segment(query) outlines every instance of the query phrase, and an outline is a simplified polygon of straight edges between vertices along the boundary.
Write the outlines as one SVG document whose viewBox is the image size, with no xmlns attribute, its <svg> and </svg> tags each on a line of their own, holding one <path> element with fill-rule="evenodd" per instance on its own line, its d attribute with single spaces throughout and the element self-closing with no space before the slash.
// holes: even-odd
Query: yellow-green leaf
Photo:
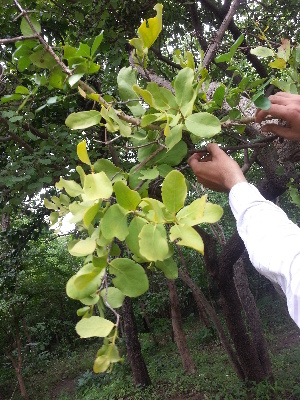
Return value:
<svg viewBox="0 0 300 400">
<path fill-rule="evenodd" d="M 98 337 L 105 337 L 109 335 L 114 326 L 114 324 L 110 321 L 98 316 L 91 316 L 93 317 L 81 319 L 77 324 L 76 327 L 76 331 L 81 338 Z"/>
<path fill-rule="evenodd" d="M 166 231 L 162 224 L 146 224 L 142 229 L 139 235 L 139 240 L 140 254 L 145 258 L 150 261 L 162 261 L 167 258 L 169 253 L 169 249 L 167 240 Z"/>
<path fill-rule="evenodd" d="M 125 295 L 131 297 L 137 297 L 144 293 L 148 290 L 149 284 L 147 276 L 143 267 L 131 260 L 126 258 L 124 259 L 118 258 L 111 261 L 109 268 L 109 272 L 116 276 L 112 280 L 115 286 Z"/>
<path fill-rule="evenodd" d="M 99 172 L 99 173 L 87 175 L 85 178 L 84 186 L 83 188 L 85 196 L 85 200 L 108 199 L 112 195 L 113 189 L 111 182 L 104 172 Z"/>
<path fill-rule="evenodd" d="M 282 58 L 276 58 L 274 61 L 269 63 L 269 65 L 271 68 L 280 69 L 285 69 L 286 67 L 286 61 Z"/>
<path fill-rule="evenodd" d="M 88 238 L 87 239 L 76 241 L 78 240 L 73 240 L 69 242 L 68 246 L 68 250 L 71 255 L 80 257 L 85 256 L 86 256 L 93 253 L 96 247 L 96 242 L 94 239 Z"/>
<path fill-rule="evenodd" d="M 187 193 L 187 188 L 183 174 L 178 171 L 172 170 L 166 177 L 163 182 L 162 187 L 162 198 L 163 202 L 166 207 L 171 213 L 175 213 L 181 209 L 184 205 L 185 200 Z"/>
<path fill-rule="evenodd" d="M 91 166 L 91 164 L 87 151 L 86 146 L 86 142 L 85 140 L 81 142 L 77 145 L 77 154 L 79 159 L 84 163 Z"/>
<path fill-rule="evenodd" d="M 203 241 L 201 237 L 192 227 L 175 225 L 170 229 L 170 239 L 172 242 L 177 239 L 177 244 L 181 246 L 184 246 L 192 248 L 198 251 L 202 254 L 204 254 L 204 246 Z"/>
<path fill-rule="evenodd" d="M 153 18 L 148 19 L 148 21 L 144 20 L 141 25 L 138 29 L 139 37 L 142 39 L 144 47 L 150 48 L 157 38 L 160 33 L 162 29 L 162 11 L 163 7 L 162 4 L 156 4 L 154 8 L 157 12 L 157 16 Z"/>
<path fill-rule="evenodd" d="M 120 181 L 119 181 L 114 184 L 114 190 L 118 204 L 125 209 L 134 211 L 138 205 L 140 203 L 141 199 L 140 195 L 135 191 L 130 189 L 124 182 Z"/>
</svg>

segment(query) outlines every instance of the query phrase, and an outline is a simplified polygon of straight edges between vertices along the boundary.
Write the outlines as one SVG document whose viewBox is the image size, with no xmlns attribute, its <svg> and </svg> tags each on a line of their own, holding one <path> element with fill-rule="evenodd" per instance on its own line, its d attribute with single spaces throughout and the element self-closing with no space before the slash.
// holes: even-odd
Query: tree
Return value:
<svg viewBox="0 0 300 400">
<path fill-rule="evenodd" d="M 16 0 L 8 5 L 6 16 L 20 12 L 22 38 L 15 25 L 0 42 L 4 45 L 6 93 L 2 98 L 2 201 L 6 213 L 28 196 L 32 196 L 47 184 L 53 184 L 62 176 L 55 188 L 66 191 L 44 203 L 53 211 L 50 218 L 53 223 L 70 211 L 83 236 L 69 245 L 71 255 L 85 257 L 84 266 L 68 281 L 67 294 L 85 304 L 78 312 L 83 318 L 76 326 L 81 337 L 94 335 L 106 338 L 93 367 L 100 373 L 119 359 L 116 343 L 119 314 L 113 310 L 121 305 L 125 295 L 135 297 L 148 290 L 145 267 L 162 269 L 169 280 L 177 277 L 177 268 L 172 257 L 174 250 L 172 243 L 187 246 L 203 253 L 204 241 L 206 267 L 220 289 L 227 325 L 236 350 L 231 358 L 239 361 L 235 367 L 241 377 L 248 380 L 260 381 L 271 375 L 267 359 L 260 356 L 267 353 L 250 336 L 242 314 L 241 277 L 236 271 L 234 280 L 234 266 L 243 253 L 244 247 L 236 232 L 218 251 L 214 235 L 197 226 L 201 223 L 215 223 L 221 216 L 222 210 L 202 196 L 184 208 L 187 192 L 186 179 L 199 190 L 185 167 L 185 157 L 195 151 L 206 151 L 201 145 L 213 137 L 225 150 L 233 152 L 245 172 L 256 163 L 265 173 L 260 188 L 267 199 L 273 199 L 285 192 L 291 179 L 298 185 L 295 153 L 286 142 L 277 141 L 275 136 L 265 137 L 253 124 L 253 117 L 247 114 L 247 105 L 253 102 L 259 107 L 268 108 L 270 103 L 263 93 L 277 88 L 295 93 L 299 91 L 297 68 L 300 62 L 297 35 L 288 24 L 298 12 L 296 2 L 292 2 L 288 10 L 267 1 L 262 15 L 260 5 L 252 4 L 239 8 L 239 1 L 225 1 L 223 5 L 205 0 L 193 3 L 164 1 L 163 6 L 149 1 L 146 6 L 115 1 L 94 2 L 89 0 L 69 8 L 64 4 L 24 1 L 23 7 Z M 281 27 L 272 23 L 268 28 L 265 21 L 271 18 L 274 8 L 286 23 L 285 31 L 294 44 L 287 40 L 278 45 L 268 38 L 278 37 Z M 82 22 L 78 41 L 68 25 L 73 19 Z M 116 314 L 115 324 L 104 318 L 104 304 Z M 51 29 L 51 13 L 59 15 L 55 28 Z M 34 13 L 26 11 L 35 8 L 41 12 L 41 25 Z M 75 142 L 78 158 L 84 165 L 76 167 L 80 180 L 75 173 L 76 157 Z M 124 39 L 131 39 L 129 44 L 123 52 Z M 167 52 L 176 46 L 171 61 Z M 268 78 L 272 67 L 277 76 Z M 140 25 L 140 15 L 149 19 Z M 279 165 L 284 168 L 282 174 L 277 175 Z M 255 27 L 259 37 L 251 36 Z M 17 49 L 13 52 L 11 47 L 14 42 Z M 256 316 L 251 303 L 251 315 Z M 111 274 L 114 287 L 109 285 Z M 28 171 L 28 163 L 35 165 Z M 100 315 L 92 315 L 97 308 Z"/>
</svg>

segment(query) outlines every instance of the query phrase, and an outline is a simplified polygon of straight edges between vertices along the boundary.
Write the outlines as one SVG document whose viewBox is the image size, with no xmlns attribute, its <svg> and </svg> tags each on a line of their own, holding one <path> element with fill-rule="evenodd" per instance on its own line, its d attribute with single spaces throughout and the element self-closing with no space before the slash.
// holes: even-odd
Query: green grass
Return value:
<svg viewBox="0 0 300 400">
<path fill-rule="evenodd" d="M 272 387 L 268 382 L 262 382 L 257 385 L 251 384 L 247 386 L 239 381 L 214 331 L 201 327 L 191 318 L 186 321 L 185 329 L 189 347 L 199 372 L 195 375 L 184 374 L 181 361 L 175 344 L 171 342 L 169 332 L 159 326 L 156 330 L 156 336 L 160 345 L 155 346 L 150 334 L 140 334 L 140 340 L 144 357 L 153 385 L 145 389 L 134 387 L 129 363 L 125 355 L 123 364 L 116 364 L 111 373 L 95 375 L 92 371 L 93 360 L 99 344 L 92 343 L 87 350 L 82 347 L 60 359 L 51 359 L 35 373 L 32 369 L 26 372 L 25 380 L 31 400 L 48 400 L 54 392 L 61 392 L 57 399 L 62 400 L 135 400 L 190 399 L 195 394 L 205 395 L 208 400 L 228 400 L 245 399 L 266 400 L 270 399 L 287 400 L 295 400 L 300 399 L 300 348 L 297 342 L 299 332 L 293 323 L 282 311 L 283 304 L 273 301 L 262 301 L 260 305 L 263 316 L 263 324 L 270 352 L 275 379 L 275 383 Z M 64 388 L 63 380 L 75 388 L 72 394 L 62 392 Z M 12 400 L 20 400 L 16 394 Z M 121 341 L 120 346 L 122 352 L 124 345 Z"/>
</svg>

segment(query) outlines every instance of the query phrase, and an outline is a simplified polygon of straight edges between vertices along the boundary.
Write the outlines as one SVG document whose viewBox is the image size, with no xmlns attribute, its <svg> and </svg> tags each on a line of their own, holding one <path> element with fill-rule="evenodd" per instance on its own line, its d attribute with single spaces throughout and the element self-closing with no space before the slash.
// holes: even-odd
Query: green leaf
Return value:
<svg viewBox="0 0 300 400">
<path fill-rule="evenodd" d="M 140 195 L 135 191 L 130 189 L 126 184 L 121 181 L 119 181 L 114 184 L 114 190 L 118 204 L 125 209 L 134 211 L 138 205 L 140 203 L 141 199 Z"/>
<path fill-rule="evenodd" d="M 202 254 L 204 254 L 204 246 L 203 241 L 201 237 L 192 227 L 175 225 L 170 229 L 170 239 L 173 243 L 174 240 L 180 240 L 176 242 L 178 245 L 192 248 L 198 251 Z"/>
<path fill-rule="evenodd" d="M 81 319 L 76 325 L 76 331 L 78 335 L 82 338 L 97 337 L 104 337 L 108 336 L 112 329 L 113 329 L 114 325 L 112 322 L 101 317 L 95 316 L 91 316 L 93 317 Z"/>
<path fill-rule="evenodd" d="M 186 116 L 182 109 L 186 110 L 185 109 L 185 105 L 186 106 L 190 103 L 194 96 L 194 90 L 193 86 L 194 78 L 194 71 L 190 68 L 186 67 L 179 72 L 175 79 L 174 83 L 175 95 L 176 101 L 183 115 Z"/>
<path fill-rule="evenodd" d="M 135 216 L 132 220 L 128 228 L 129 232 L 128 236 L 126 238 L 126 242 L 131 252 L 141 258 L 139 243 L 138 237 L 143 227 L 147 224 L 146 220 L 137 216 Z"/>
<path fill-rule="evenodd" d="M 71 240 L 68 245 L 68 250 L 71 255 L 78 257 L 86 256 L 93 253 L 96 248 L 96 242 L 94 239 L 88 238 L 87 239 L 81 240 Z"/>
<path fill-rule="evenodd" d="M 97 214 L 99 210 L 99 205 L 98 203 L 90 207 L 84 212 L 83 219 L 84 225 L 88 228 L 91 223 Z"/>
<path fill-rule="evenodd" d="M 103 236 L 107 239 L 112 239 L 115 237 L 122 241 L 124 240 L 129 233 L 127 223 L 127 217 L 128 211 L 123 208 L 117 204 L 113 204 L 115 205 L 110 206 L 104 215 L 101 221 L 101 229 Z"/>
<path fill-rule="evenodd" d="M 243 34 L 239 36 L 239 37 L 230 48 L 230 53 L 233 57 L 234 54 L 237 50 L 240 45 L 241 45 L 244 40 L 244 36 Z"/>
<path fill-rule="evenodd" d="M 16 95 L 17 94 L 28 95 L 30 94 L 29 90 L 26 87 L 22 86 L 17 86 L 15 90 Z"/>
<path fill-rule="evenodd" d="M 86 175 L 83 188 L 84 192 L 83 198 L 88 200 L 107 199 L 112 195 L 113 189 L 111 182 L 104 172 L 94 174 Z"/>
<path fill-rule="evenodd" d="M 210 138 L 218 134 L 221 130 L 221 124 L 218 118 L 213 115 L 206 112 L 199 112 L 201 113 L 196 113 L 189 116 L 185 121 L 185 125 L 188 130 L 195 135 L 199 137 L 206 138 Z"/>
<path fill-rule="evenodd" d="M 179 143 L 182 138 L 182 136 L 183 124 L 179 124 L 175 126 L 170 130 L 170 133 L 168 137 L 166 137 L 165 141 L 166 147 L 167 145 L 168 150 L 170 150 L 178 143 Z"/>
<path fill-rule="evenodd" d="M 18 71 L 22 72 L 31 65 L 31 61 L 29 57 L 27 56 L 23 56 L 18 59 L 18 63 L 17 65 Z"/>
<path fill-rule="evenodd" d="M 22 95 L 20 94 L 14 94 L 10 95 L 5 95 L 1 97 L 1 102 L 4 103 L 12 101 L 17 101 L 22 99 Z"/>
<path fill-rule="evenodd" d="M 265 58 L 268 57 L 273 57 L 274 55 L 274 51 L 267 47 L 259 46 L 251 50 L 250 53 L 259 57 Z"/>
<path fill-rule="evenodd" d="M 90 305 L 95 304 L 95 297 L 99 297 L 96 292 L 100 285 L 104 272 L 104 270 L 97 274 L 93 274 L 94 278 L 89 280 L 89 282 L 85 285 L 83 289 L 79 290 L 78 287 L 78 282 L 80 285 L 80 281 L 77 281 L 77 287 L 74 282 L 82 275 L 84 276 L 91 272 L 95 269 L 92 264 L 86 264 L 78 271 L 76 275 L 72 276 L 67 283 L 66 288 L 66 292 L 69 297 L 73 299 L 80 300 L 83 304 Z"/>
<path fill-rule="evenodd" d="M 85 305 L 89 305 L 88 306 L 97 304 L 99 300 L 99 295 L 97 294 L 96 294 L 82 298 L 80 298 L 81 303 Z"/>
<path fill-rule="evenodd" d="M 97 357 L 94 362 L 93 369 L 94 373 L 102 373 L 106 371 L 109 367 L 110 363 L 111 363 L 109 358 L 107 355 L 104 355 Z"/>
<path fill-rule="evenodd" d="M 20 28 L 23 36 L 30 36 L 35 34 L 35 33 L 27 21 L 23 16 L 22 18 Z M 34 15 L 31 15 L 30 17 L 30 21 L 37 32 L 37 33 L 41 33 L 41 26 Z"/>
<path fill-rule="evenodd" d="M 75 197 L 85 192 L 83 191 L 82 187 L 79 184 L 72 180 L 69 181 L 64 179 L 61 177 L 59 182 L 56 183 L 55 187 L 62 190 L 64 187 L 66 191 L 69 196 L 74 197 Z"/>
<path fill-rule="evenodd" d="M 52 225 L 53 225 L 57 222 L 59 217 L 59 213 L 57 212 L 52 212 L 50 215 L 50 219 L 49 217 L 51 224 Z"/>
<path fill-rule="evenodd" d="M 151 180 L 155 179 L 159 176 L 159 172 L 157 168 L 155 166 L 154 168 L 148 169 L 140 169 L 140 175 L 139 179 L 143 180 L 147 180 L 147 179 Z"/>
<path fill-rule="evenodd" d="M 149 91 L 141 88 L 137 85 L 133 85 L 133 90 L 141 96 L 147 104 L 154 108 L 156 108 L 154 102 L 152 95 Z"/>
<path fill-rule="evenodd" d="M 77 145 L 77 154 L 79 159 L 84 163 L 91 166 L 92 165 L 89 158 L 86 147 L 86 142 L 85 140 L 81 142 Z"/>
<path fill-rule="evenodd" d="M 126 258 L 118 258 L 111 261 L 109 268 L 109 272 L 116 276 L 112 280 L 115 286 L 125 295 L 131 297 L 136 297 L 141 295 L 147 291 L 149 287 L 148 279 L 143 267 L 131 260 Z"/>
<path fill-rule="evenodd" d="M 118 308 L 122 306 L 125 296 L 120 290 L 114 287 L 111 287 L 107 288 L 107 292 L 105 288 L 99 293 L 102 297 L 105 304 L 105 297 L 107 302 L 112 308 Z"/>
<path fill-rule="evenodd" d="M 90 307 L 88 306 L 86 306 L 77 310 L 77 315 L 80 316 L 84 316 L 89 310 L 90 312 Z"/>
<path fill-rule="evenodd" d="M 231 120 L 241 119 L 239 118 L 241 118 L 241 114 L 240 110 L 239 110 L 235 108 L 233 108 L 233 109 L 229 111 L 229 116 Z"/>
<path fill-rule="evenodd" d="M 222 107 L 225 95 L 225 86 L 221 85 L 215 90 L 213 97 L 213 101 L 220 107 Z"/>
<path fill-rule="evenodd" d="M 79 74 L 74 74 L 69 77 L 68 80 L 69 84 L 71 87 L 75 85 L 82 77 L 85 74 L 83 73 L 77 73 Z"/>
<path fill-rule="evenodd" d="M 189 205 L 183 208 L 177 213 L 176 217 L 180 225 L 186 225 L 191 226 L 196 224 L 197 219 L 201 218 L 203 217 L 206 203 L 207 196 L 205 195 L 195 200 Z"/>
<path fill-rule="evenodd" d="M 133 85 L 136 85 L 137 81 L 137 71 L 131 67 L 125 68 L 125 67 L 120 70 L 118 75 L 117 80 L 120 96 L 123 101 L 135 99 L 139 100 L 139 97 L 133 89 Z M 131 111 L 134 116 L 139 116 L 144 115 L 145 111 L 141 104 L 137 101 L 133 101 L 127 104 L 127 106 Z"/>
<path fill-rule="evenodd" d="M 143 198 L 142 203 L 141 201 L 140 205 L 143 210 L 143 212 L 148 213 L 147 218 L 152 220 L 153 222 L 160 223 L 164 223 L 165 221 L 165 217 L 163 211 L 164 207 L 165 208 L 164 204 L 157 200 L 152 198 Z"/>
<path fill-rule="evenodd" d="M 267 110 L 269 110 L 271 106 L 271 102 L 268 98 L 263 95 L 260 95 L 254 102 L 255 106 L 262 109 Z"/>
<path fill-rule="evenodd" d="M 172 170 L 166 177 L 163 182 L 162 187 L 162 198 L 163 202 L 166 207 L 171 213 L 175 213 L 181 209 L 184 205 L 185 200 L 187 193 L 187 188 L 183 174 L 178 171 Z"/>
<path fill-rule="evenodd" d="M 101 114 L 97 111 L 95 110 L 89 110 L 91 111 L 86 111 L 74 113 L 70 114 L 67 118 L 65 122 L 66 126 L 67 126 L 72 129 L 83 129 L 96 125 L 100 122 L 101 118 Z"/>
<path fill-rule="evenodd" d="M 103 30 L 99 35 L 95 37 L 91 50 L 91 55 L 93 58 L 93 56 L 98 49 L 103 39 Z"/>
<path fill-rule="evenodd" d="M 286 61 L 284 59 L 280 58 L 276 58 L 274 61 L 269 63 L 269 67 L 277 69 L 285 69 L 286 67 Z"/>
<path fill-rule="evenodd" d="M 222 54 L 216 57 L 215 60 L 216 63 L 225 62 L 230 62 L 232 58 L 232 54 L 230 53 L 224 53 L 226 54 Z"/>
<path fill-rule="evenodd" d="M 177 265 L 174 261 L 172 257 L 161 261 L 157 261 L 155 264 L 158 269 L 162 270 L 166 277 L 166 278 L 171 279 L 177 279 L 178 275 L 178 269 Z"/>
<path fill-rule="evenodd" d="M 56 66 L 52 71 L 49 77 L 49 85 L 57 89 L 63 89 L 67 78 L 67 74 L 63 72 L 61 67 L 60 66 Z"/>
<path fill-rule="evenodd" d="M 169 249 L 167 240 L 166 231 L 162 224 L 146 224 L 142 229 L 139 235 L 139 240 L 140 254 L 145 258 L 150 261 L 162 261 L 167 258 L 169 253 Z"/>
<path fill-rule="evenodd" d="M 76 55 L 77 57 L 81 57 L 88 58 L 90 57 L 90 51 L 91 51 L 89 46 L 88 45 L 84 43 L 80 43 L 79 49 L 77 50 Z"/>
<path fill-rule="evenodd" d="M 50 53 L 48 53 L 45 49 L 41 49 L 29 55 L 29 58 L 33 64 L 41 68 L 46 68 L 50 70 L 56 66 L 57 64 L 55 60 Z"/>
<path fill-rule="evenodd" d="M 104 159 L 98 159 L 94 165 L 94 170 L 96 173 L 99 172 L 104 172 L 110 180 L 117 176 L 123 176 L 123 172 L 121 169 L 121 168 L 115 166 L 110 160 Z"/>
<path fill-rule="evenodd" d="M 138 29 L 139 37 L 142 39 L 144 47 L 150 48 L 157 38 L 160 33 L 162 29 L 162 11 L 163 7 L 162 4 L 156 4 L 153 9 L 157 11 L 157 16 L 153 18 L 148 19 L 148 21 L 144 20 L 143 21 L 141 25 Z"/>
</svg>

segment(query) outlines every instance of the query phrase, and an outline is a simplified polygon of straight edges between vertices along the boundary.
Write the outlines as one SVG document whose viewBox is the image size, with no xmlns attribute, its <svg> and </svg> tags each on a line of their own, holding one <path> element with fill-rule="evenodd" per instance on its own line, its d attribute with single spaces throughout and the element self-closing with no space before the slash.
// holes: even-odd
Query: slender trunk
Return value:
<svg viewBox="0 0 300 400">
<path fill-rule="evenodd" d="M 229 276 L 229 279 L 224 279 L 218 284 L 221 294 L 222 305 L 228 329 L 238 355 L 239 360 L 246 379 L 250 381 L 259 382 L 267 378 L 267 376 L 262 367 L 254 344 L 250 337 L 244 322 L 242 314 L 242 308 L 233 280 Z"/>
<path fill-rule="evenodd" d="M 15 336 L 15 341 L 17 349 L 17 353 L 18 357 L 17 361 L 14 359 L 12 355 L 7 352 L 6 353 L 7 356 L 10 360 L 11 361 L 16 373 L 18 381 L 22 399 L 27 400 L 29 400 L 26 389 L 22 374 L 22 372 L 21 374 L 23 359 L 22 361 L 21 343 L 19 331 L 19 324 L 18 317 L 16 314 L 13 304 L 11 308 L 14 320 Z"/>
<path fill-rule="evenodd" d="M 18 364 L 12 356 L 12 355 L 7 352 L 6 351 L 6 356 L 8 357 L 12 364 L 15 370 L 18 381 L 19 386 L 21 394 L 22 399 L 27 400 L 29 400 L 26 389 L 22 374 L 21 373 L 21 368 L 19 368 Z"/>
<path fill-rule="evenodd" d="M 128 357 L 131 367 L 135 386 L 136 385 L 147 386 L 151 385 L 151 382 L 144 359 L 142 355 L 141 348 L 138 338 L 138 334 L 132 305 L 130 297 L 125 297 L 122 307 L 122 311 L 124 324 L 124 331 Z"/>
<path fill-rule="evenodd" d="M 149 320 L 146 308 L 144 302 L 141 300 L 139 300 L 139 304 L 142 312 L 143 314 L 143 319 L 145 322 L 146 326 L 148 330 L 151 334 L 154 344 L 157 345 L 157 342 L 151 325 Z"/>
<path fill-rule="evenodd" d="M 210 325 L 209 320 L 207 317 L 205 308 L 196 293 L 192 290 L 192 294 L 194 298 L 197 308 L 199 316 L 199 320 L 201 324 L 203 322 L 208 329 Z M 190 277 L 189 270 L 181 249 L 179 245 L 176 245 L 177 250 L 181 260 L 184 270 L 183 272 L 184 276 Z"/>
<path fill-rule="evenodd" d="M 250 290 L 248 281 L 246 273 L 244 266 L 245 260 L 243 256 L 234 264 L 234 280 L 237 291 L 244 311 L 247 322 L 250 328 L 251 332 L 252 339 L 255 345 L 258 355 L 260 361 L 265 374 L 272 380 L 273 378 L 271 363 L 267 349 L 267 344 L 264 336 L 259 313 L 255 303 L 255 301 L 251 291 Z"/>
<path fill-rule="evenodd" d="M 171 309 L 171 317 L 173 330 L 174 334 L 174 338 L 180 354 L 183 366 L 183 369 L 187 372 L 192 373 L 196 373 L 197 371 L 196 367 L 193 360 L 187 345 L 186 340 L 183 329 L 181 315 L 180 311 L 180 307 L 177 290 L 175 281 L 167 279 L 167 284 L 169 292 L 170 303 Z"/>
<path fill-rule="evenodd" d="M 244 380 L 244 374 L 241 368 L 240 364 L 234 351 L 225 333 L 222 325 L 214 309 L 207 300 L 203 294 L 200 288 L 196 285 L 192 279 L 181 270 L 179 270 L 179 276 L 182 280 L 192 291 L 195 299 L 197 298 L 197 302 L 201 302 L 206 311 L 215 327 L 218 333 L 220 341 L 226 351 L 233 366 L 238 376 L 242 380 Z"/>
</svg>

